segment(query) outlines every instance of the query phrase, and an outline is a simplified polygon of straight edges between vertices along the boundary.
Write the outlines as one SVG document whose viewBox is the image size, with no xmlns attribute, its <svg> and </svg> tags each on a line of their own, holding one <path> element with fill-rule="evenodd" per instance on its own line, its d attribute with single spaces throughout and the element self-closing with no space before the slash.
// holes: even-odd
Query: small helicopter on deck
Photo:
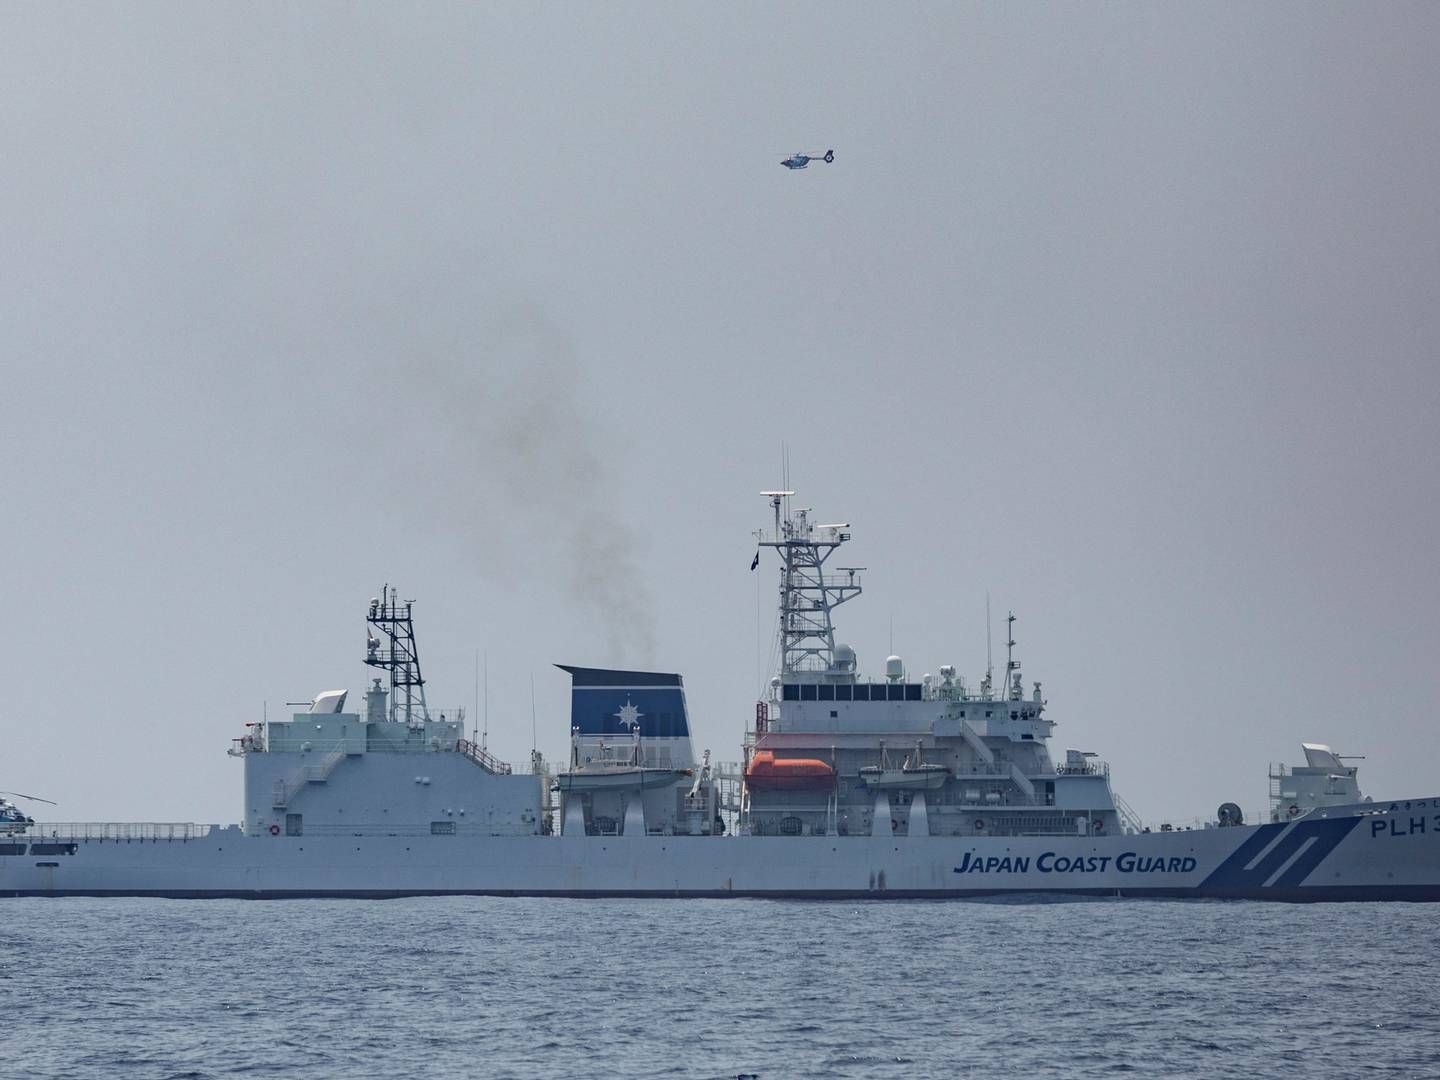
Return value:
<svg viewBox="0 0 1440 1080">
<path fill-rule="evenodd" d="M 832 148 L 826 151 L 823 157 L 819 155 L 808 155 L 797 152 L 791 157 L 782 161 L 782 165 L 791 170 L 805 169 L 812 161 L 821 160 L 827 163 L 834 163 L 834 152 Z"/>
<path fill-rule="evenodd" d="M 27 800 L 55 805 L 51 800 L 15 792 L 0 792 L 0 833 L 22 833 L 33 823 L 34 819 L 23 813 L 16 805 L 4 797 L 8 795 Z"/>
</svg>

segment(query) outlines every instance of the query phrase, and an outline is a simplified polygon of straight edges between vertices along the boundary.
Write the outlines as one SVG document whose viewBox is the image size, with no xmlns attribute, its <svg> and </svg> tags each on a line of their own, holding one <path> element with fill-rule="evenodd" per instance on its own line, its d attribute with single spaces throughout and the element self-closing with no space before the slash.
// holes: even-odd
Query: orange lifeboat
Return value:
<svg viewBox="0 0 1440 1080">
<path fill-rule="evenodd" d="M 755 753 L 746 772 L 746 782 L 752 788 L 785 789 L 808 789 L 828 787 L 834 784 L 834 770 L 824 761 L 811 758 L 776 758 L 771 750 L 762 750 Z"/>
</svg>

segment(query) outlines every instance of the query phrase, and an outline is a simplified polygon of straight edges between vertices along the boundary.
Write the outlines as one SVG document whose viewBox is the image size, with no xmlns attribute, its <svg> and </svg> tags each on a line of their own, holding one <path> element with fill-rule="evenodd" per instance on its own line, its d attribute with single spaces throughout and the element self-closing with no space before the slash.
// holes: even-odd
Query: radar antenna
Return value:
<svg viewBox="0 0 1440 1080">
<path fill-rule="evenodd" d="M 825 574 L 823 565 L 850 536 L 848 523 L 815 524 L 809 520 L 809 508 L 790 510 L 785 501 L 795 493 L 789 490 L 773 490 L 760 493 L 771 501 L 774 515 L 774 532 L 756 531 L 758 546 L 774 548 L 781 557 L 780 600 L 780 670 L 782 675 L 810 672 L 818 675 L 833 669 L 835 642 L 831 613 L 836 606 L 859 595 L 862 590 L 859 574 L 863 567 L 844 567 L 839 574 Z"/>
<path fill-rule="evenodd" d="M 387 585 L 382 588 L 382 597 L 370 600 L 367 623 L 386 636 L 388 642 L 383 642 L 372 633 L 367 635 L 367 653 L 365 663 L 369 666 L 390 671 L 390 720 L 402 720 L 412 726 L 424 723 L 429 718 L 413 625 L 412 612 L 413 601 L 398 601 L 398 590 Z"/>
</svg>

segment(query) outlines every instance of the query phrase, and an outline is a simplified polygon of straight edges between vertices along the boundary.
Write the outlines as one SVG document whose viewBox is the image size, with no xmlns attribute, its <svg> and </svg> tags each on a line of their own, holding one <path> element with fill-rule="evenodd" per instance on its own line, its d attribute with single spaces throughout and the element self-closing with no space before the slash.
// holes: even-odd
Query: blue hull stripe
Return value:
<svg viewBox="0 0 1440 1080">
<path fill-rule="evenodd" d="M 1354 816 L 1299 822 L 1292 828 L 1284 824 L 1263 825 L 1199 885 L 1200 892 L 1212 894 L 1257 893 L 1265 889 L 1265 883 L 1283 867 L 1308 841 L 1313 840 L 1303 854 L 1276 879 L 1271 888 L 1297 889 L 1362 819 Z M 1288 827 L 1291 831 L 1251 870 L 1246 867 Z"/>
</svg>

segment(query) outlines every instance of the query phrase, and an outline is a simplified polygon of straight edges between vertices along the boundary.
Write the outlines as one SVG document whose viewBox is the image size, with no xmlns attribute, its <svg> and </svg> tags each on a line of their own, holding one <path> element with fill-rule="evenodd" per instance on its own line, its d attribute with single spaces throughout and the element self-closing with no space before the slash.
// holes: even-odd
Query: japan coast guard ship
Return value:
<svg viewBox="0 0 1440 1080">
<path fill-rule="evenodd" d="M 1039 682 L 1026 692 L 1009 638 L 1004 676 L 970 685 L 949 666 L 916 680 L 891 656 L 880 679 L 861 678 L 853 650 L 835 642 L 832 611 L 861 592 L 860 570 L 826 565 L 849 537 L 848 525 L 812 523 L 808 510 L 790 508 L 791 492 L 768 492 L 775 520 L 758 541 L 779 556 L 779 670 L 745 730 L 741 763 L 725 765 L 693 757 L 685 693 L 678 674 L 564 666 L 572 679 L 569 760 L 555 768 L 533 754 L 528 772 L 517 772 L 466 736 L 463 713 L 427 706 L 409 604 L 389 588 L 369 604 L 367 664 L 389 675 L 372 681 L 359 711 L 346 711 L 346 691 L 326 691 L 290 720 L 253 724 L 229 751 L 245 765 L 243 820 L 235 825 L 38 823 L 16 811 L 0 823 L 0 894 L 205 897 L 388 896 L 454 893 L 567 896 L 901 898 L 1033 893 L 1308 900 L 1440 900 L 1440 797 L 1371 802 L 1358 789 L 1355 769 L 1322 745 L 1305 744 L 1306 766 L 1271 770 L 1271 820 L 1252 824 L 1228 801 L 1212 821 L 1190 828 L 1145 829 L 1111 788 L 1107 765 L 1074 749 L 1052 758 L 1052 728 Z"/>
</svg>

